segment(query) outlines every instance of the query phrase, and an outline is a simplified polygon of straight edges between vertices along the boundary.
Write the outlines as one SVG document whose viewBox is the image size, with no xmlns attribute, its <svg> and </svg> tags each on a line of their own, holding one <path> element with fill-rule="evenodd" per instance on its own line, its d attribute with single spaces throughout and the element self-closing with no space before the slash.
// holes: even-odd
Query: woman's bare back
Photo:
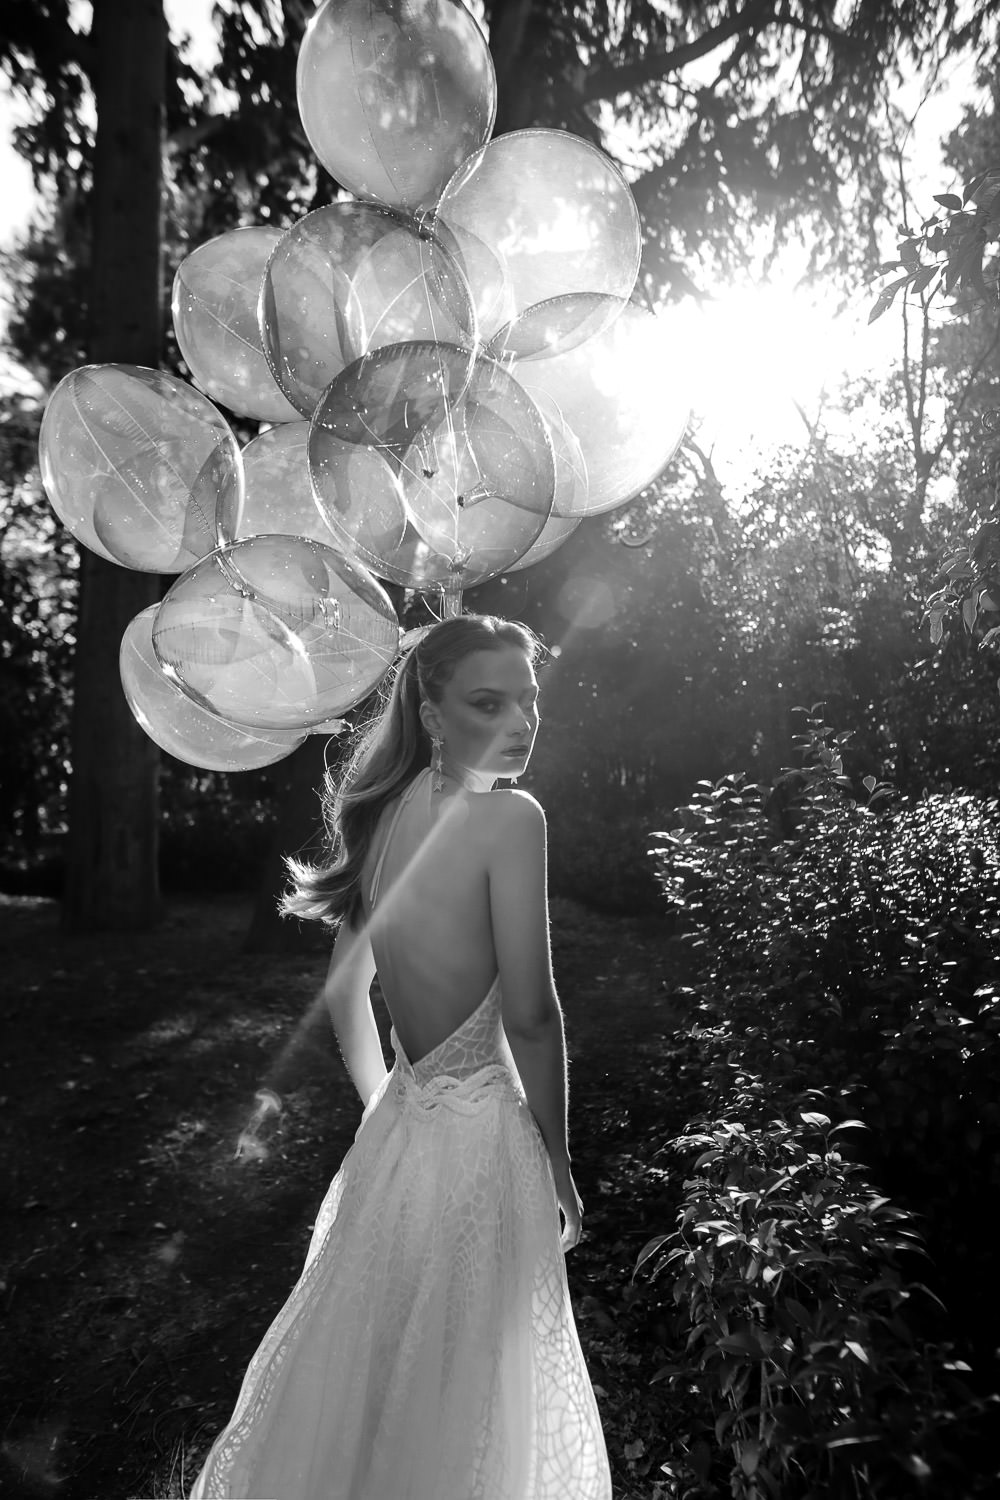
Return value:
<svg viewBox="0 0 1000 1500">
<path fill-rule="evenodd" d="M 451 1034 L 481 1003 L 498 976 L 490 906 L 489 853 L 508 792 L 433 791 L 429 771 L 423 771 L 407 789 L 403 807 L 397 798 L 383 813 L 363 870 L 364 905 L 381 988 L 398 1038 L 412 1064 L 417 1062 Z"/>
</svg>

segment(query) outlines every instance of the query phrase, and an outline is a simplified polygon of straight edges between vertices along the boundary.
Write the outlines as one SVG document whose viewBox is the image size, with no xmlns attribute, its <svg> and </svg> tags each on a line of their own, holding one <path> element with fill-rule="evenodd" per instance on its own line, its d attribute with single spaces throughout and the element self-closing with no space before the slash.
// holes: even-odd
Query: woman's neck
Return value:
<svg viewBox="0 0 1000 1500">
<path fill-rule="evenodd" d="M 441 774 L 466 790 L 475 793 L 489 792 L 494 786 L 496 778 L 493 774 L 460 764 L 445 753 L 441 755 Z"/>
</svg>

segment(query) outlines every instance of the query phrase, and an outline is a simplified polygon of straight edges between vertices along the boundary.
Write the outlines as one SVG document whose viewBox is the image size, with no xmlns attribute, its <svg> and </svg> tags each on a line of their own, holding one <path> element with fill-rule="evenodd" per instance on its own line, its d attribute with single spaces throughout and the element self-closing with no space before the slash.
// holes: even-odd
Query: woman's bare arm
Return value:
<svg viewBox="0 0 1000 1500">
<path fill-rule="evenodd" d="M 346 921 L 341 925 L 333 950 L 324 989 L 324 994 L 345 1064 L 365 1106 L 387 1074 L 370 998 L 371 985 L 377 971 L 367 929 L 356 933 Z"/>
<path fill-rule="evenodd" d="M 491 850 L 489 869 L 491 916 L 502 992 L 504 1025 L 525 1091 L 558 1178 L 568 1173 L 566 1057 L 562 1015 L 552 973 L 547 904 L 545 818 L 540 805 L 524 793 L 505 796 Z"/>
</svg>

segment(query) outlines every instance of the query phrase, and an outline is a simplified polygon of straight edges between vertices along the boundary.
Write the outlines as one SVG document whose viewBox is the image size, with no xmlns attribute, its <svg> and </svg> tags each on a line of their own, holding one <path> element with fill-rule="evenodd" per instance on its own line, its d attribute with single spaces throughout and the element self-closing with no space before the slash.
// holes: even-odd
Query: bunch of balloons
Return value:
<svg viewBox="0 0 1000 1500">
<path fill-rule="evenodd" d="M 54 509 L 78 539 L 104 558 L 134 569 L 180 575 L 160 602 L 131 621 L 120 649 L 123 687 L 137 721 L 169 753 L 198 767 L 234 770 L 266 765 L 287 755 L 311 732 L 329 732 L 387 673 L 399 649 L 399 620 L 380 579 L 441 596 L 445 613 L 458 612 L 463 589 L 546 557 L 586 517 L 623 505 L 656 477 L 680 443 L 689 414 L 659 322 L 633 296 L 641 252 L 641 226 L 631 191 L 617 167 L 589 142 L 566 132 L 534 128 L 490 140 L 496 109 L 496 79 L 484 36 L 459 0 L 324 0 L 306 30 L 298 58 L 297 89 L 302 124 L 319 161 L 352 196 L 318 209 L 286 228 L 235 228 L 192 251 L 175 273 L 173 326 L 194 386 L 158 371 L 114 364 L 81 367 L 62 380 L 47 406 L 39 442 L 43 480 Z M 243 450 L 215 403 L 262 426 Z"/>
</svg>

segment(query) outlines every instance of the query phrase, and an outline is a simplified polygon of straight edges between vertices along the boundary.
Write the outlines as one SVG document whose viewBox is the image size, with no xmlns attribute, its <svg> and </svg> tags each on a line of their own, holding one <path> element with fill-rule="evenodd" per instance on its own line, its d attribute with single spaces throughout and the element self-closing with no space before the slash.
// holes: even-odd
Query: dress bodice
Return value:
<svg viewBox="0 0 1000 1500">
<path fill-rule="evenodd" d="M 451 1033 L 415 1064 L 410 1063 L 393 1027 L 391 1038 L 396 1060 L 392 1075 L 397 1100 L 423 1113 L 432 1112 L 443 1106 L 460 1113 L 473 1113 L 499 1094 L 524 1100 L 502 1025 L 500 984 L 498 977 L 478 1007 Z"/>
<path fill-rule="evenodd" d="M 391 1038 L 398 1065 L 420 1084 L 435 1076 L 445 1073 L 457 1078 L 464 1078 L 484 1067 L 501 1060 L 502 1048 L 501 994 L 498 977 L 480 1003 L 457 1028 L 414 1064 L 410 1063 L 393 1027 Z"/>
</svg>

